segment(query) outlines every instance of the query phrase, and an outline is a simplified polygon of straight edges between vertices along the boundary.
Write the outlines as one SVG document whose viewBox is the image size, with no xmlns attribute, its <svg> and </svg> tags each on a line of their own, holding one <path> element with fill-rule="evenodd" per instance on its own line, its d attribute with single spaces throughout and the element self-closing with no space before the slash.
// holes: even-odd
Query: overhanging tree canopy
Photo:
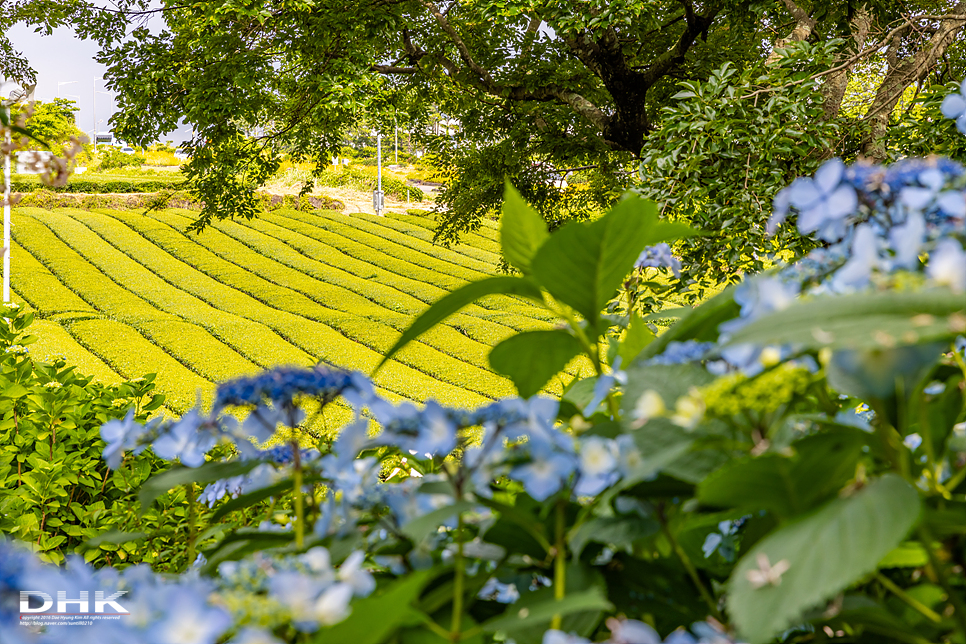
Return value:
<svg viewBox="0 0 966 644">
<path fill-rule="evenodd" d="M 94 3 L 35 1 L 8 4 L 0 20 L 50 25 L 71 21 L 101 41 L 109 86 L 119 93 L 115 129 L 126 141 L 155 141 L 183 120 L 194 127 L 193 159 L 184 171 L 206 204 L 198 226 L 220 217 L 254 215 L 253 191 L 275 171 L 282 153 L 312 160 L 322 167 L 342 142 L 345 129 L 363 120 L 389 128 L 394 123 L 412 129 L 436 151 L 447 176 L 437 237 L 451 241 L 470 228 L 502 197 L 503 178 L 508 175 L 551 222 L 578 214 L 589 202 L 605 203 L 630 182 L 626 172 L 655 145 L 665 149 L 669 142 L 652 139 L 654 132 L 667 133 L 663 108 L 675 104 L 680 81 L 705 82 L 726 62 L 741 72 L 758 69 L 766 75 L 779 47 L 799 40 L 822 46 L 829 55 L 802 61 L 795 73 L 761 83 L 801 84 L 810 77 L 820 103 L 815 122 L 838 119 L 849 82 L 860 65 L 879 60 L 873 92 L 858 135 L 826 139 L 803 156 L 885 156 L 884 134 L 903 90 L 932 76 L 944 81 L 963 72 L 961 30 L 966 20 L 966 2 L 873 0 L 868 2 L 769 0 L 639 0 L 635 1 L 485 0 L 209 0 L 201 3 L 166 0 L 154 10 L 143 0 L 125 0 L 118 11 L 97 11 Z M 547 181 L 550 169 L 583 168 L 593 187 L 576 202 Z M 455 140 L 429 136 L 422 128 L 437 110 L 458 119 L 462 126 Z M 163 16 L 163 30 L 137 27 L 122 41 L 119 24 L 153 14 Z M 25 70 L 8 60 L 5 73 L 23 75 Z M 690 141 L 688 131 L 678 131 L 682 148 Z M 802 168 L 789 166 L 771 174 L 793 173 Z M 724 140 L 722 146 L 748 144 Z"/>
</svg>

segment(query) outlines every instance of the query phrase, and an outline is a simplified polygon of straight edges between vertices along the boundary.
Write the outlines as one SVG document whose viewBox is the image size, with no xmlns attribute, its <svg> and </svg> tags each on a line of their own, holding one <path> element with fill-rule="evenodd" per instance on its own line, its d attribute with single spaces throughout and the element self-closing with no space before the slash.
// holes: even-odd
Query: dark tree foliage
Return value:
<svg viewBox="0 0 966 644">
<path fill-rule="evenodd" d="M 98 11 L 91 2 L 66 2 L 15 2 L 0 10 L 0 25 L 23 20 L 47 28 L 72 21 L 84 35 L 100 38 L 109 87 L 119 93 L 114 129 L 123 139 L 142 144 L 158 140 L 183 121 L 193 126 L 192 161 L 184 168 L 191 187 L 205 203 L 197 228 L 217 218 L 256 215 L 255 190 L 275 172 L 283 155 L 315 162 L 320 171 L 345 142 L 347 132 L 362 125 L 388 133 L 398 124 L 433 152 L 447 182 L 439 201 L 437 239 L 447 244 L 478 225 L 500 201 L 504 179 L 508 177 L 553 225 L 606 207 L 626 188 L 638 184 L 641 162 L 663 170 L 641 188 L 714 234 L 741 219 L 733 233 L 759 232 L 772 196 L 789 179 L 831 156 L 888 158 L 890 126 L 904 90 L 959 78 L 963 72 L 961 30 L 966 20 L 966 1 L 712 0 L 563 1 L 559 0 L 214 0 L 194 2 L 127 0 L 111 11 Z M 842 116 L 842 103 L 855 72 L 872 68 L 877 82 L 861 116 Z M 734 170 L 762 163 L 752 199 L 732 194 L 753 180 L 748 173 L 722 191 L 704 179 L 722 169 Z M 704 135 L 705 130 L 723 129 L 712 104 L 697 108 L 682 86 L 693 95 L 711 92 L 743 136 Z M 714 269 L 725 275 L 757 267 L 752 247 L 736 248 Z M 691 242 L 699 271 L 703 271 L 719 240 Z M 431 134 L 440 119 L 459 122 L 455 136 Z M 26 76 L 20 63 L 7 61 L 6 74 Z M 563 180 L 582 179 L 582 188 L 563 190 Z M 694 147 L 697 156 L 689 162 L 674 162 Z M 694 194 L 688 182 L 703 181 L 703 194 Z M 152 30 L 137 23 L 153 14 Z M 732 70 L 724 83 L 715 80 L 724 69 Z"/>
</svg>

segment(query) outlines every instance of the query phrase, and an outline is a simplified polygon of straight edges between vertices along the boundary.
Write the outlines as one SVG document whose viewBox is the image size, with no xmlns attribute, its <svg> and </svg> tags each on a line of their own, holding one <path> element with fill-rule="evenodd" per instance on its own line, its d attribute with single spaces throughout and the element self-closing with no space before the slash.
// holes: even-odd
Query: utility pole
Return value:
<svg viewBox="0 0 966 644">
<path fill-rule="evenodd" d="M 3 284 L 2 288 L 3 304 L 10 303 L 10 260 L 11 216 L 10 209 L 11 187 L 11 168 L 10 161 L 11 153 L 7 151 L 4 155 L 3 230 Z M 11 142 L 11 130 L 7 127 L 4 141 L 9 149 Z M 10 121 L 10 107 L 5 104 L 3 109 L 5 109 L 8 125 Z"/>
<path fill-rule="evenodd" d="M 373 207 L 376 215 L 383 216 L 384 204 L 384 194 L 382 188 L 382 184 L 381 147 L 381 134 L 377 134 L 377 187 L 373 194 Z"/>
</svg>

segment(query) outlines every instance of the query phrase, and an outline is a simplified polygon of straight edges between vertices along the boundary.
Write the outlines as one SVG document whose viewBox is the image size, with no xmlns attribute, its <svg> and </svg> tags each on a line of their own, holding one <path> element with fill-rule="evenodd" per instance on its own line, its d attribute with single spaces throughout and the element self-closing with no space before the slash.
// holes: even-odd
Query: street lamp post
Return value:
<svg viewBox="0 0 966 644">
<path fill-rule="evenodd" d="M 373 206 L 376 215 L 383 216 L 384 204 L 384 194 L 382 188 L 382 183 L 381 150 L 381 134 L 377 134 L 377 187 L 373 194 Z"/>
<path fill-rule="evenodd" d="M 59 97 L 61 96 L 60 91 L 61 86 L 69 84 L 77 83 L 78 81 L 74 80 L 76 81 L 62 81 L 57 83 L 57 96 Z"/>
</svg>

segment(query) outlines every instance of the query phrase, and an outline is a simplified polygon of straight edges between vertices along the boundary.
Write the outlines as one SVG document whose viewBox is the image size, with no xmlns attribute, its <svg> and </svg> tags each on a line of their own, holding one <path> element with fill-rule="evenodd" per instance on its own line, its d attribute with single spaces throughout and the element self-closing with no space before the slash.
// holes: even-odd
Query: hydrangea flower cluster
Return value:
<svg viewBox="0 0 966 644">
<path fill-rule="evenodd" d="M 238 447 L 242 458 L 263 461 L 249 473 L 208 484 L 200 499 L 211 507 L 220 500 L 270 486 L 286 477 L 294 452 L 289 444 L 260 451 L 251 441 L 266 441 L 275 421 L 285 424 L 274 412 L 294 407 L 298 395 L 351 391 L 359 416 L 342 430 L 330 453 L 323 455 L 316 450 L 300 450 L 299 467 L 305 471 L 320 475 L 329 490 L 314 531 L 318 538 L 350 530 L 374 511 L 381 513 L 395 532 L 422 515 L 452 504 L 455 498 L 489 497 L 492 483 L 502 477 L 518 482 L 535 500 L 542 501 L 565 491 L 577 498 L 593 496 L 628 477 L 640 478 L 643 456 L 629 434 L 613 439 L 596 436 L 576 437 L 556 425 L 559 402 L 544 397 L 503 399 L 475 410 L 452 409 L 429 400 L 422 409 L 405 402 L 396 406 L 376 395 L 370 382 L 358 374 L 336 374 L 322 380 L 323 390 L 307 388 L 304 372 L 280 368 L 261 378 L 247 378 L 221 386 L 219 400 L 252 403 L 260 396 L 274 395 L 270 406 L 260 402 L 248 419 L 240 423 L 232 416 L 203 416 L 195 409 L 168 427 L 140 426 L 131 417 L 106 423 L 101 432 L 108 444 L 103 455 L 111 467 L 118 465 L 125 449 L 141 450 L 149 443 L 162 458 L 179 458 L 187 465 L 203 464 L 206 451 L 222 440 L 229 440 Z M 388 482 L 381 481 L 382 463 L 374 457 L 359 458 L 361 451 L 386 447 L 399 456 L 405 467 L 392 472 Z M 419 488 L 428 481 L 442 482 L 449 493 L 423 493 Z M 363 409 L 381 426 L 382 432 L 370 437 L 369 420 L 361 415 Z M 439 467 L 451 454 L 462 451 L 459 467 Z M 477 428 L 473 444 L 463 436 L 469 428 Z M 297 384 L 288 387 L 283 378 L 294 377 Z"/>
<path fill-rule="evenodd" d="M 265 600 L 278 625 L 289 621 L 299 630 L 307 633 L 343 620 L 351 613 L 351 599 L 369 595 L 375 587 L 374 577 L 363 568 L 363 552 L 352 553 L 338 569 L 332 567 L 327 549 L 316 547 L 296 556 L 276 559 L 259 554 L 241 561 L 221 563 L 219 577 L 210 581 L 190 573 L 173 578 L 155 574 L 144 564 L 119 571 L 110 567 L 94 570 L 78 556 L 70 556 L 65 568 L 45 565 L 23 547 L 0 539 L 0 640 L 7 644 L 41 644 L 65 642 L 65 628 L 70 628 L 71 640 L 101 644 L 127 644 L 131 642 L 149 642 L 153 644 L 213 644 L 243 625 L 247 616 L 230 611 L 224 598 L 240 593 Z M 103 592 L 105 613 L 130 612 L 129 619 L 97 620 L 85 628 L 51 627 L 46 630 L 27 628 L 20 621 L 21 590 L 43 591 L 55 599 L 62 590 L 70 600 L 82 597 L 81 593 Z M 275 641 L 266 630 L 251 627 L 242 629 L 231 642 Z"/>
<path fill-rule="evenodd" d="M 654 268 L 670 268 L 675 276 L 680 278 L 681 260 L 672 254 L 670 246 L 666 243 L 661 243 L 647 247 L 641 254 L 635 264 L 637 269 L 649 267 Z"/>
<path fill-rule="evenodd" d="M 134 421 L 133 410 L 124 419 L 110 421 L 101 427 L 101 437 L 107 444 L 104 457 L 109 467 L 117 470 L 126 452 L 141 453 L 149 444 L 158 456 L 167 460 L 177 459 L 187 467 L 197 467 L 205 463 L 205 456 L 216 444 L 224 442 L 233 444 L 243 458 L 266 460 L 277 463 L 289 462 L 294 456 L 290 448 L 283 446 L 264 451 L 255 446 L 269 439 L 280 425 L 295 427 L 304 420 L 304 413 L 297 405 L 299 397 L 312 395 L 326 404 L 340 395 L 358 408 L 375 395 L 372 383 L 360 373 L 329 369 L 320 365 L 312 368 L 280 367 L 254 376 L 235 379 L 219 385 L 211 414 L 205 414 L 197 407 L 175 422 L 164 422 L 160 418 L 143 425 Z M 232 416 L 221 415 L 227 406 L 255 406 L 242 423 Z"/>
<path fill-rule="evenodd" d="M 676 630 L 664 639 L 648 624 L 632 619 L 619 620 L 611 617 L 606 623 L 611 632 L 611 637 L 606 640 L 604 644 L 740 644 L 714 622 L 699 622 L 691 625 L 691 632 L 681 629 Z M 543 644 L 591 644 L 590 639 L 557 630 L 548 630 L 542 640 Z"/>
<path fill-rule="evenodd" d="M 798 213 L 797 226 L 802 234 L 814 234 L 827 245 L 812 251 L 801 261 L 781 271 L 782 282 L 803 289 L 841 293 L 866 288 L 874 273 L 888 274 L 897 271 L 918 271 L 923 269 L 932 282 L 950 287 L 956 293 L 966 293 L 966 257 L 962 242 L 966 232 L 966 195 L 963 166 L 946 158 L 904 159 L 888 167 L 862 163 L 847 167 L 838 158 L 828 161 L 810 178 L 799 178 L 776 196 L 774 213 L 767 226 L 772 233 L 790 213 Z M 928 263 L 921 267 L 920 256 L 926 252 L 930 255 Z"/>
</svg>

